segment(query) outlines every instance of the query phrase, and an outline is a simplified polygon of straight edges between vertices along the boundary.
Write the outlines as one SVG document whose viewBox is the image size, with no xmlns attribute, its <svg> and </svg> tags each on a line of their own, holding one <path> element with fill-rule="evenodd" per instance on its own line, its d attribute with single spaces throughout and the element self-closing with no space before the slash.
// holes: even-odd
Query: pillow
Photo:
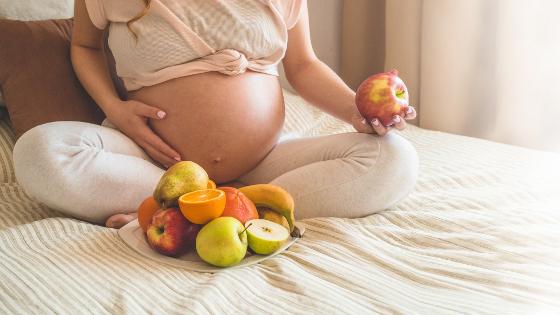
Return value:
<svg viewBox="0 0 560 315">
<path fill-rule="evenodd" d="M 74 0 L 0 0 L 0 18 L 29 21 L 32 20 L 60 19 L 69 18 L 73 16 Z"/>
<path fill-rule="evenodd" d="M 19 20 L 35 20 L 58 19 L 69 18 L 73 16 L 74 0 L 19 0 L 15 1 L 11 0 L 0 0 L 0 18 Z M 1 93 L 0 94 L 0 106 L 5 106 Z"/>
<path fill-rule="evenodd" d="M 0 88 L 17 138 L 26 131 L 38 125 L 54 121 L 69 120 L 99 123 L 104 119 L 103 113 L 83 88 L 75 75 L 70 59 L 70 42 L 73 23 L 71 19 L 26 22 L 7 20 L 0 20 Z"/>
</svg>

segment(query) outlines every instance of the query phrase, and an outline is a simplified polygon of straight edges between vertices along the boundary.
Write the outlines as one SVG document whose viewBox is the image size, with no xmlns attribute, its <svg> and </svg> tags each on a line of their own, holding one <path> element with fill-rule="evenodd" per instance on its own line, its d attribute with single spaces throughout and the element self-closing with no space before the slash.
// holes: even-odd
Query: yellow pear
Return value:
<svg viewBox="0 0 560 315">
<path fill-rule="evenodd" d="M 191 161 L 182 161 L 175 164 L 166 171 L 161 178 L 153 194 L 154 198 L 163 209 L 173 206 L 177 206 L 179 197 L 186 193 L 207 188 L 209 179 L 208 175 L 202 167 L 196 163 Z"/>
</svg>

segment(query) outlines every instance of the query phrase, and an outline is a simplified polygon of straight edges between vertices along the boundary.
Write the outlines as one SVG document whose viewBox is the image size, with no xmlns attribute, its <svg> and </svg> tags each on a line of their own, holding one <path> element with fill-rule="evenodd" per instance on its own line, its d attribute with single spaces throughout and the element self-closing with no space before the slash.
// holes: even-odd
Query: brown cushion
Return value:
<svg viewBox="0 0 560 315">
<path fill-rule="evenodd" d="M 9 114 L 12 125 L 17 137 L 33 127 L 47 122 L 68 120 L 100 123 L 104 117 L 103 113 L 83 88 L 75 75 L 70 59 L 70 42 L 73 23 L 71 19 L 26 22 L 7 20 L 0 20 L 0 86 Z"/>
</svg>

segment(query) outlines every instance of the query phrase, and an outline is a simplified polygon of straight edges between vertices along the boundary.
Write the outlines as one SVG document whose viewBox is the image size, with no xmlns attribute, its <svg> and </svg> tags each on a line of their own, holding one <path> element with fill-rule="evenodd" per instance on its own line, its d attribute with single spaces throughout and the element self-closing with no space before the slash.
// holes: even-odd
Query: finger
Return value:
<svg viewBox="0 0 560 315">
<path fill-rule="evenodd" d="M 375 133 L 375 131 L 370 124 L 368 124 L 366 119 L 364 117 L 361 121 L 360 119 L 360 125 L 358 129 L 359 132 L 364 133 Z"/>
<path fill-rule="evenodd" d="M 168 145 L 147 126 L 142 132 L 142 139 L 153 148 L 176 162 L 181 161 L 180 154 L 173 149 Z"/>
<path fill-rule="evenodd" d="M 400 116 L 399 115 L 395 115 L 393 118 L 394 125 L 392 126 L 398 130 L 402 130 L 406 128 L 406 123 L 404 119 Z"/>
<path fill-rule="evenodd" d="M 383 126 L 379 120 L 380 119 L 375 118 L 373 119 L 372 119 L 370 123 L 375 132 L 379 135 L 382 136 L 386 134 L 387 134 L 388 130 L 387 128 Z"/>
<path fill-rule="evenodd" d="M 406 120 L 415 119 L 417 115 L 417 113 L 414 107 L 413 106 L 409 106 L 405 114 L 405 117 L 404 117 Z"/>
<path fill-rule="evenodd" d="M 143 143 L 142 147 L 149 156 L 155 161 L 159 163 L 167 169 L 168 168 L 172 165 L 174 165 L 177 161 L 167 156 L 156 149 L 149 144 L 147 143 Z"/>
<path fill-rule="evenodd" d="M 141 103 L 137 102 L 139 103 L 136 103 L 135 113 L 138 115 L 149 118 L 157 119 L 161 119 L 165 118 L 166 114 L 166 113 L 158 108 Z"/>
</svg>

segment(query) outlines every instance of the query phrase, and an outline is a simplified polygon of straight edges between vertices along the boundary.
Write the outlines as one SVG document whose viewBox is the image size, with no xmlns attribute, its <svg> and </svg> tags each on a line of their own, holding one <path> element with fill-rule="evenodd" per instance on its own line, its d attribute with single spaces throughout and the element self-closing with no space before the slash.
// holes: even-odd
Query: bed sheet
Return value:
<svg viewBox="0 0 560 315">
<path fill-rule="evenodd" d="M 223 314 L 236 313 L 313 314 L 420 313 L 528 314 L 560 313 L 560 155 L 526 149 L 483 140 L 426 130 L 412 126 L 400 133 L 416 147 L 420 158 L 419 179 L 414 192 L 399 204 L 385 211 L 360 219 L 320 218 L 305 220 L 306 236 L 280 255 L 250 267 L 216 273 L 199 273 L 155 263 L 130 249 L 118 238 L 117 231 L 69 218 L 32 200 L 16 183 L 11 158 L 14 137 L 5 118 L 0 123 L 0 314 L 55 313 L 77 314 L 86 313 L 174 313 Z M 284 134 L 307 136 L 353 131 L 350 126 L 315 110 L 299 97 L 285 90 L 287 117 Z"/>
</svg>

